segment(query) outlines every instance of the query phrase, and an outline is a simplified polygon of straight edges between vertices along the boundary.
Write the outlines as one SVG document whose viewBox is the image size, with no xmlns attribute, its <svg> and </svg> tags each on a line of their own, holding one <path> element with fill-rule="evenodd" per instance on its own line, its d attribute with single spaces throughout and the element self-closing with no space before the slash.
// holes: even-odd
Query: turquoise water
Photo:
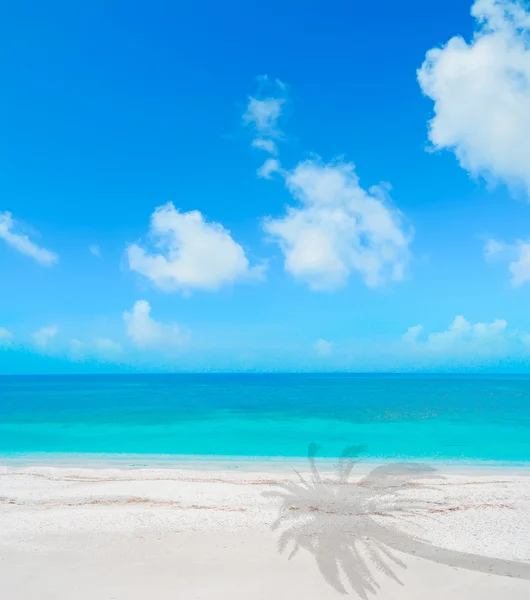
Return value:
<svg viewBox="0 0 530 600">
<path fill-rule="evenodd" d="M 45 452 L 54 453 L 245 456 L 258 457 L 303 457 L 310 442 L 321 444 L 323 456 L 338 456 L 346 445 L 364 444 L 366 458 L 413 458 L 521 463 L 530 461 L 530 377 L 504 376 L 475 376 L 305 375 L 168 375 L 0 377 L 0 456 L 19 457 Z"/>
</svg>

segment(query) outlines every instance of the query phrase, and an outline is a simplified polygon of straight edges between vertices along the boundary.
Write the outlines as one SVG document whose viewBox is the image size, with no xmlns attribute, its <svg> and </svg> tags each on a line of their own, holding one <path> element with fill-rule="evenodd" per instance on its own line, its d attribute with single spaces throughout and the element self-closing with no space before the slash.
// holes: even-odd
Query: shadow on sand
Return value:
<svg viewBox="0 0 530 600">
<path fill-rule="evenodd" d="M 387 576 L 402 585 L 399 574 L 406 566 L 397 553 L 419 557 L 436 563 L 473 571 L 530 580 L 530 564 L 493 558 L 470 553 L 451 550 L 431 544 L 428 540 L 405 531 L 406 526 L 432 517 L 432 513 L 442 509 L 441 504 L 418 499 L 415 490 L 429 488 L 429 481 L 436 477 L 436 470 L 427 464 L 408 463 L 388 464 L 377 467 L 355 482 L 350 481 L 351 473 L 364 447 L 349 446 L 340 458 L 334 476 L 325 478 L 317 469 L 315 459 L 319 446 L 311 443 L 308 454 L 311 476 L 307 480 L 296 470 L 299 481 L 276 486 L 263 494 L 280 502 L 279 516 L 271 528 L 280 531 L 278 548 L 281 553 L 291 546 L 290 559 L 302 548 L 312 554 L 322 575 L 328 583 L 340 593 L 347 594 L 349 587 L 364 600 L 379 590 L 378 576 Z"/>
</svg>

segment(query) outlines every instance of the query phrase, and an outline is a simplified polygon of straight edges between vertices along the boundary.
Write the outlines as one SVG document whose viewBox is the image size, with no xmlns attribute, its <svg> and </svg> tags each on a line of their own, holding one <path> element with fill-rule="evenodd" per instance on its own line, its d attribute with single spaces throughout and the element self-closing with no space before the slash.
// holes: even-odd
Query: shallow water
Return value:
<svg viewBox="0 0 530 600">
<path fill-rule="evenodd" d="M 173 375 L 53 376 L 0 377 L 0 455 L 16 457 L 38 453 L 69 453 L 159 455 L 264 456 L 305 456 L 310 441 L 322 445 L 321 456 L 339 456 L 346 445 L 363 444 L 365 458 L 402 458 L 509 462 L 514 463 L 530 462 L 530 376 L 304 375 Z"/>
</svg>

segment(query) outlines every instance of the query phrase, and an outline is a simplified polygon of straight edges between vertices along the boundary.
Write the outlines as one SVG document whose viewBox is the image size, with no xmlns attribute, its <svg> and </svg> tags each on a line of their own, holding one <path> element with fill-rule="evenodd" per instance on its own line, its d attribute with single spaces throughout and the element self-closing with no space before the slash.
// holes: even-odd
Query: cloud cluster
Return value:
<svg viewBox="0 0 530 600">
<path fill-rule="evenodd" d="M 443 349 L 453 345 L 457 342 L 463 341 L 474 342 L 478 341 L 481 342 L 498 338 L 505 335 L 507 324 L 506 320 L 497 319 L 489 323 L 477 323 L 473 324 L 469 322 L 462 316 L 457 316 L 446 331 L 429 334 L 427 342 L 438 348 Z"/>
<path fill-rule="evenodd" d="M 187 334 L 183 333 L 177 323 L 161 323 L 154 320 L 150 315 L 151 307 L 147 301 L 141 300 L 135 303 L 130 311 L 125 311 L 122 316 L 127 337 L 135 348 L 163 351 L 180 346 L 188 340 Z M 96 359 L 113 360 L 118 359 L 123 360 L 131 349 L 131 345 L 125 345 L 108 337 L 95 337 L 91 342 L 83 342 L 77 339 L 71 339 L 69 347 L 70 357 L 74 360 Z"/>
<path fill-rule="evenodd" d="M 502 354 L 507 348 L 507 343 L 525 343 L 525 336 L 515 331 L 508 332 L 508 323 L 502 319 L 496 319 L 489 323 L 471 323 L 462 316 L 457 316 L 446 330 L 425 335 L 423 325 L 416 325 L 409 328 L 402 338 L 409 349 L 423 354 L 427 353 L 450 357 L 465 355 L 471 356 L 489 354 Z"/>
<path fill-rule="evenodd" d="M 525 10 L 523 3 L 512 0 L 476 0 L 471 8 L 477 27 L 474 37 L 468 44 L 461 36 L 452 37 L 444 47 L 431 49 L 418 73 L 418 79 L 424 94 L 434 101 L 434 118 L 430 121 L 429 138 L 435 149 L 448 149 L 454 152 L 462 167 L 474 175 L 481 175 L 492 181 L 499 180 L 511 186 L 523 187 L 530 194 L 530 13 Z"/>
<path fill-rule="evenodd" d="M 218 223 L 206 221 L 200 211 L 180 212 L 171 202 L 157 208 L 151 216 L 150 225 L 150 235 L 154 242 L 154 250 L 150 252 L 136 244 L 129 245 L 127 249 L 129 268 L 148 278 L 156 286 L 166 292 L 176 291 L 189 292 L 193 290 L 203 290 L 212 291 L 239 280 L 260 276 L 260 268 L 251 267 L 243 249 L 232 237 L 230 232 Z"/>
<path fill-rule="evenodd" d="M 157 322 L 150 316 L 151 308 L 150 304 L 144 300 L 140 300 L 135 303 L 131 311 L 126 311 L 123 315 L 128 335 L 136 346 L 140 348 L 158 348 L 176 346 L 182 344 L 184 338 L 179 326 L 175 323 L 165 324 Z"/>
<path fill-rule="evenodd" d="M 267 76 L 263 76 L 258 79 L 260 86 L 260 91 L 257 97 L 250 96 L 246 110 L 243 116 L 243 123 L 253 127 L 256 136 L 252 142 L 253 147 L 273 155 L 276 155 L 278 151 L 277 145 L 275 140 L 283 138 L 283 134 L 278 125 L 278 121 L 281 115 L 286 100 L 285 95 L 286 87 L 284 83 L 277 79 L 273 81 Z"/>
<path fill-rule="evenodd" d="M 32 258 L 41 265 L 49 268 L 58 262 L 58 255 L 46 249 L 39 246 L 29 238 L 29 236 L 18 230 L 17 224 L 10 212 L 0 212 L 0 238 L 4 240 L 7 244 L 22 254 Z"/>
<path fill-rule="evenodd" d="M 281 171 L 285 184 L 296 204 L 287 207 L 285 214 L 278 218 L 267 218 L 264 223 L 265 230 L 279 245 L 285 257 L 285 269 L 296 278 L 307 283 L 312 290 L 329 290 L 344 286 L 352 272 L 359 272 L 368 287 L 379 286 L 390 280 L 402 280 L 409 255 L 409 245 L 412 239 L 412 230 L 404 225 L 402 215 L 391 203 L 385 186 L 377 186 L 366 190 L 361 187 L 353 164 L 341 161 L 327 163 L 314 159 L 301 162 L 291 171 Z"/>
<path fill-rule="evenodd" d="M 269 155 L 258 171 L 259 178 L 281 180 L 291 199 L 281 214 L 264 218 L 262 224 L 268 239 L 279 246 L 287 273 L 313 290 L 333 290 L 344 286 L 355 273 L 371 288 L 403 279 L 409 260 L 413 231 L 391 199 L 388 184 L 362 188 L 354 164 L 343 159 L 326 162 L 314 156 L 286 169 L 279 161 L 277 141 L 284 137 L 278 124 L 286 104 L 284 83 L 262 78 L 272 92 L 250 97 L 242 121 L 254 130 L 253 147 Z M 519 3 L 506 0 L 476 0 L 472 10 L 478 29 L 470 43 L 457 36 L 441 48 L 430 50 L 417 76 L 423 90 L 434 102 L 435 115 L 430 124 L 429 137 L 435 148 L 450 148 L 469 172 L 530 187 L 530 55 L 528 44 L 530 16 Z M 243 248 L 223 225 L 209 220 L 198 210 L 183 212 L 170 203 L 157 207 L 150 218 L 148 245 L 130 244 L 126 250 L 129 268 L 149 280 L 160 290 L 187 293 L 197 290 L 214 291 L 234 282 L 260 276 L 261 268 L 252 267 Z M 508 330 L 508 323 L 500 318 L 488 323 L 472 323 L 458 315 L 445 331 L 429 333 L 420 324 L 408 328 L 394 348 L 411 350 L 411 356 L 450 357 L 500 354 L 513 344 L 530 345 L 530 335 Z M 89 343 L 71 340 L 71 354 L 78 356 L 116 357 L 130 348 L 161 350 L 181 345 L 186 337 L 177 323 L 162 323 L 152 318 L 150 302 L 139 300 L 122 316 L 129 342 L 99 336 Z M 519 241 L 511 245 L 491 238 L 483 249 L 488 260 L 507 260 L 514 286 L 530 281 L 530 243 Z M 57 255 L 36 245 L 28 236 L 19 232 L 10 212 L 0 213 L 0 237 L 18 251 L 49 267 L 58 261 Z M 49 347 L 59 331 L 55 324 L 33 333 L 33 342 L 42 352 Z M 337 355 L 337 346 L 321 338 L 313 344 L 312 351 L 321 356 Z M 13 336 L 7 329 L 0 327 L 0 345 L 10 344 Z M 93 245 L 88 249 L 96 258 L 101 256 L 99 246 Z"/>
<path fill-rule="evenodd" d="M 261 100 L 251 97 L 244 118 L 245 123 L 253 123 L 260 137 L 252 143 L 272 154 L 257 171 L 258 177 L 270 180 L 274 174 L 282 178 L 294 201 L 282 216 L 264 218 L 263 226 L 270 239 L 278 244 L 284 256 L 285 270 L 297 279 L 304 282 L 313 290 L 332 290 L 344 285 L 353 271 L 360 273 L 366 284 L 373 288 L 391 280 L 402 280 L 409 255 L 409 248 L 412 238 L 412 229 L 405 226 L 401 214 L 391 203 L 386 185 L 376 186 L 366 190 L 361 187 L 353 164 L 342 160 L 326 163 L 317 158 L 301 161 L 291 170 L 283 168 L 278 159 L 276 146 L 264 144 L 263 137 L 283 135 L 277 126 L 285 99 L 285 85 L 277 80 L 272 94 Z"/>
<path fill-rule="evenodd" d="M 33 345 L 41 352 L 58 354 L 62 356 L 65 351 L 70 360 L 79 361 L 89 360 L 121 361 L 134 356 L 130 351 L 134 348 L 164 351 L 180 346 L 188 341 L 189 335 L 185 332 L 175 323 L 163 323 L 155 321 L 150 315 L 151 307 L 147 301 L 141 300 L 135 303 L 130 311 L 125 311 L 122 316 L 126 334 L 131 344 L 126 344 L 106 336 L 96 336 L 89 340 L 82 341 L 76 338 L 71 339 L 66 347 L 58 343 L 51 347 L 51 343 L 56 337 L 59 332 L 59 327 L 55 325 L 42 328 L 32 334 Z M 0 346 L 5 346 L 10 344 L 13 335 L 6 329 L 0 326 Z"/>
<path fill-rule="evenodd" d="M 314 290 L 333 289 L 344 285 L 352 271 L 359 272 L 368 286 L 375 287 L 388 281 L 402 279 L 409 254 L 412 230 L 404 225 L 401 213 L 391 204 L 386 186 L 376 186 L 366 190 L 361 187 L 353 164 L 342 161 L 324 163 L 317 159 L 302 161 L 292 170 L 283 169 L 278 159 L 271 155 L 258 170 L 258 176 L 268 179 L 277 174 L 282 178 L 294 201 L 283 216 L 265 218 L 263 225 L 269 239 L 278 243 L 284 255 L 286 270 L 296 278 L 307 283 Z M 200 211 L 180 212 L 171 202 L 157 208 L 151 216 L 149 233 L 153 244 L 151 251 L 137 244 L 128 245 L 127 252 L 129 268 L 143 275 L 161 290 L 188 293 L 194 290 L 215 290 L 241 279 L 260 277 L 264 267 L 251 267 L 244 250 L 221 224 L 207 221 Z M 256 134 L 252 144 L 274 156 L 277 152 L 275 141 L 283 135 L 278 124 L 285 98 L 285 85 L 278 80 L 272 81 L 265 77 L 259 81 L 272 89 L 272 94 L 250 97 L 242 121 L 253 127 Z"/>
</svg>

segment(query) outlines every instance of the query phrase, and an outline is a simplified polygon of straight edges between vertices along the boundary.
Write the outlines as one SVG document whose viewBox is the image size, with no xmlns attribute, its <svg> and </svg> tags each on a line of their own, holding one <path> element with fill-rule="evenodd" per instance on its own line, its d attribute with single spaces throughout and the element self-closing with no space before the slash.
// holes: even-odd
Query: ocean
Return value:
<svg viewBox="0 0 530 600">
<path fill-rule="evenodd" d="M 362 445 L 366 459 L 420 459 L 475 462 L 530 463 L 530 376 L 350 375 L 294 374 L 202 374 L 193 375 L 0 376 L 0 457 L 20 458 L 46 453 L 52 456 L 71 453 L 108 456 L 146 455 L 163 457 L 200 455 L 214 457 L 304 457 L 311 442 L 321 445 L 320 456 L 338 457 L 347 445 Z"/>
</svg>

